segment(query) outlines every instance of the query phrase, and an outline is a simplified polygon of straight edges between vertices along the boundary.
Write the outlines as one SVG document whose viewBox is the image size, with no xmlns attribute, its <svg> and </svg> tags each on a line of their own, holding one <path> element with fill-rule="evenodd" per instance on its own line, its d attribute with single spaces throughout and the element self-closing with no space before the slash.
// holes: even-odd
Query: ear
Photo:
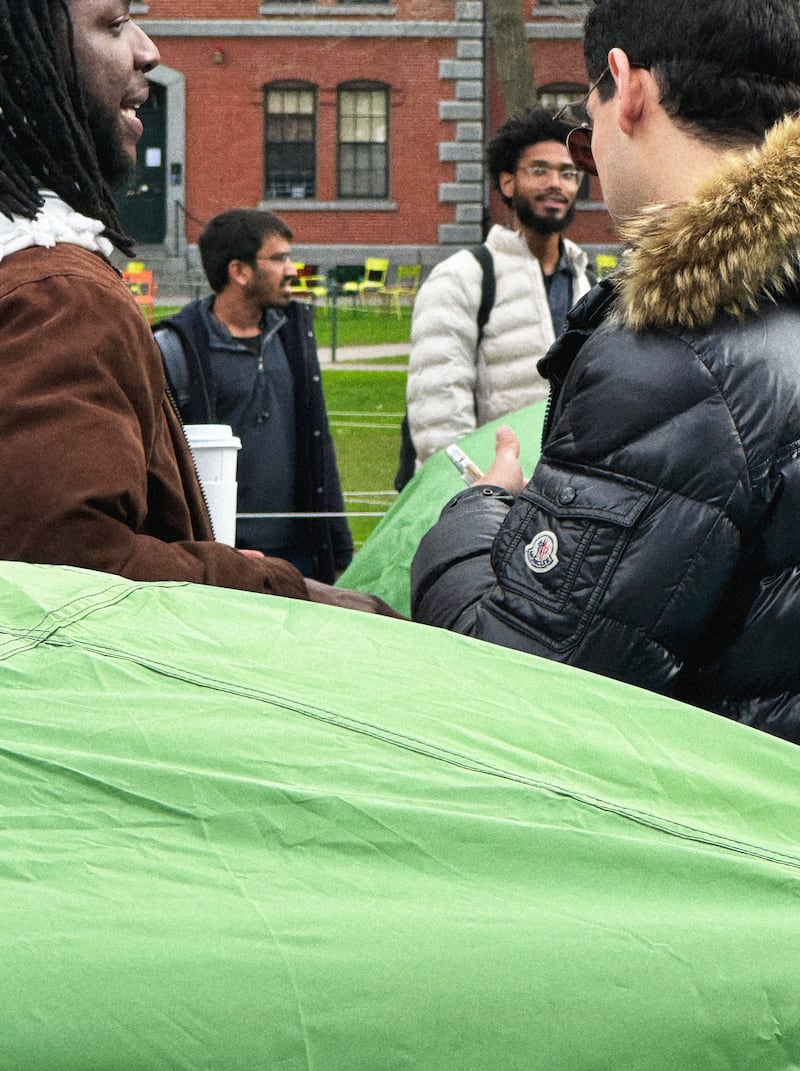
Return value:
<svg viewBox="0 0 800 1071">
<path fill-rule="evenodd" d="M 632 67 L 626 53 L 621 48 L 613 48 L 609 53 L 608 60 L 610 72 L 616 84 L 618 100 L 618 120 L 620 128 L 629 137 L 644 114 L 648 94 L 646 81 L 653 81 L 650 72 L 642 68 Z"/>
<path fill-rule="evenodd" d="M 246 285 L 252 277 L 253 271 L 252 266 L 243 261 L 235 258 L 228 263 L 228 280 L 229 284 Z"/>
<path fill-rule="evenodd" d="M 513 173 L 504 171 L 500 173 L 498 182 L 499 188 L 504 197 L 511 199 L 516 190 L 516 178 Z"/>
</svg>

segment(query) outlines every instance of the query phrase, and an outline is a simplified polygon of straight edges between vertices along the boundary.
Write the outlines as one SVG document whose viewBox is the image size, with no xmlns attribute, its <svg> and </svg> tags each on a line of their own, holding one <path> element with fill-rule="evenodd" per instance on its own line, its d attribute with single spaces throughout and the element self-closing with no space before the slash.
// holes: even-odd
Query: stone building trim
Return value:
<svg viewBox="0 0 800 1071">
<path fill-rule="evenodd" d="M 149 34 L 156 37 L 282 37 L 286 38 L 319 37 L 427 38 L 445 38 L 469 36 L 471 32 L 457 23 L 446 21 L 424 22 L 384 20 L 380 18 L 336 21 L 329 16 L 338 9 L 323 7 L 326 17 L 304 21 L 279 18 L 264 20 L 250 19 L 147 19 L 140 24 Z M 479 24 L 472 35 L 480 38 L 483 31 Z M 309 13 L 307 6 L 303 5 L 303 14 Z M 363 8 L 359 6 L 359 13 L 363 15 Z M 281 14 L 287 13 L 282 6 Z"/>
<path fill-rule="evenodd" d="M 281 213 L 292 211 L 351 212 L 390 212 L 397 211 L 398 207 L 397 202 L 390 200 L 358 199 L 338 200 L 293 200 L 289 198 L 272 198 L 259 202 L 259 207 L 265 210 Z"/>
<path fill-rule="evenodd" d="M 272 0 L 272 2 L 262 3 L 259 8 L 259 15 L 321 15 L 326 17 L 348 15 L 365 16 L 365 5 L 347 4 L 338 4 L 334 9 L 327 5 L 303 3 L 293 3 L 289 0 Z M 369 15 L 392 16 L 396 14 L 396 9 L 393 4 L 389 2 L 384 3 L 376 2 L 369 7 Z"/>
<path fill-rule="evenodd" d="M 452 205 L 454 222 L 439 224 L 438 240 L 441 245 L 477 244 L 482 240 L 487 194 L 483 165 L 484 146 L 486 133 L 486 26 L 484 0 L 456 0 L 456 58 L 439 60 L 439 82 L 452 84 L 453 94 L 444 95 L 439 104 L 439 119 L 456 123 L 454 140 L 439 142 L 439 161 L 455 164 L 454 181 L 439 183 L 438 199 L 440 203 Z"/>
</svg>

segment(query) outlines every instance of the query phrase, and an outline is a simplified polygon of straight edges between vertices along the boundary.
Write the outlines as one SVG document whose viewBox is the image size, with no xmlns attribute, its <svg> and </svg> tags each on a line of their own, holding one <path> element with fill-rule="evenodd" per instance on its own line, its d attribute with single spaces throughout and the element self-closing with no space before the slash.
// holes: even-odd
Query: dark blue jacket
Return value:
<svg viewBox="0 0 800 1071">
<path fill-rule="evenodd" d="M 296 456 L 295 510 L 299 512 L 343 514 L 344 506 L 335 453 L 330 434 L 310 309 L 294 300 L 282 311 L 287 319 L 278 331 L 292 372 L 295 390 Z M 167 360 L 167 374 L 183 420 L 187 423 L 218 423 L 216 408 L 220 376 L 224 370 L 224 363 L 214 359 L 227 351 L 250 352 L 210 314 L 211 298 L 191 302 L 175 316 L 156 325 L 156 338 L 167 327 L 180 338 L 189 377 L 185 383 L 175 383 L 176 373 Z M 313 577 L 327 583 L 333 583 L 336 571 L 346 568 L 353 556 L 353 543 L 346 517 L 314 517 L 299 526 L 302 542 L 298 549 L 313 558 Z M 240 512 L 269 512 L 269 503 L 240 503 Z M 169 349 L 162 336 L 162 348 Z M 263 458 L 265 466 L 271 459 Z"/>
</svg>

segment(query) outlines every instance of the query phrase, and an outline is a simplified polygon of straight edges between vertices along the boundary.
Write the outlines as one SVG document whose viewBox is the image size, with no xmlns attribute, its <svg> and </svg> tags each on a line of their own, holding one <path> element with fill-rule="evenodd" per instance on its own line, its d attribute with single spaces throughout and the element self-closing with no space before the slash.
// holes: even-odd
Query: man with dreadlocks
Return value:
<svg viewBox="0 0 800 1071">
<path fill-rule="evenodd" d="M 4 446 L 0 475 L 0 558 L 42 563 L 67 564 L 116 573 L 138 580 L 181 580 L 282 595 L 382 613 L 394 613 L 378 599 L 307 580 L 288 562 L 216 543 L 182 425 L 167 395 L 160 352 L 142 315 L 107 258 L 114 247 L 130 254 L 130 243 L 118 225 L 111 189 L 133 169 L 142 125 L 135 112 L 149 95 L 146 74 L 160 62 L 156 46 L 130 18 L 130 0 L 0 0 L 0 360 L 0 438 Z"/>
</svg>

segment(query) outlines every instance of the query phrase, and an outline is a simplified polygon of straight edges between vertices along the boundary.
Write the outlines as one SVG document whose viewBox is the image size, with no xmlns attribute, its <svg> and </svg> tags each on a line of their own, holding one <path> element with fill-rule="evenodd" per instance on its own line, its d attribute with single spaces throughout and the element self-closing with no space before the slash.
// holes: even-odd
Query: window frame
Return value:
<svg viewBox="0 0 800 1071">
<path fill-rule="evenodd" d="M 296 79 L 278 79 L 263 85 L 263 117 L 264 121 L 263 148 L 263 193 L 265 200 L 289 200 L 300 203 L 316 199 L 318 182 L 319 88 L 315 83 Z M 298 180 L 292 187 L 290 180 L 284 182 L 285 189 L 279 192 L 276 184 L 280 184 L 280 168 L 273 168 L 274 179 L 270 185 L 270 146 L 278 146 L 284 149 L 301 145 L 307 147 L 308 165 L 305 170 L 310 177 L 303 181 Z M 270 139 L 270 117 L 282 119 L 288 126 L 292 120 L 311 120 L 311 139 L 296 138 Z M 269 105 L 270 93 L 311 93 L 311 110 L 270 112 Z M 291 174 L 291 168 L 284 168 L 284 174 Z"/>
<path fill-rule="evenodd" d="M 385 201 L 390 199 L 391 127 L 391 88 L 387 83 L 370 80 L 353 80 L 337 85 L 336 113 L 337 117 L 336 157 L 336 181 L 337 199 L 343 201 L 376 200 Z M 383 101 L 383 114 L 376 117 L 371 111 L 365 116 L 358 116 L 358 105 L 355 101 L 352 115 L 343 115 L 343 103 L 347 94 L 355 95 L 360 93 L 381 94 Z M 358 138 L 345 141 L 343 137 L 343 128 L 346 120 L 357 122 L 360 117 L 383 124 L 384 140 L 365 140 Z M 359 168 L 357 157 L 364 154 L 364 145 L 373 150 L 379 148 L 383 158 L 381 166 L 377 168 L 372 162 L 367 168 Z M 369 190 L 357 189 L 359 170 L 372 176 Z M 344 175 L 353 174 L 352 189 L 345 189 Z M 350 150 L 354 158 L 353 164 L 346 166 L 343 157 Z M 380 178 L 381 191 L 375 189 L 374 178 Z"/>
</svg>

